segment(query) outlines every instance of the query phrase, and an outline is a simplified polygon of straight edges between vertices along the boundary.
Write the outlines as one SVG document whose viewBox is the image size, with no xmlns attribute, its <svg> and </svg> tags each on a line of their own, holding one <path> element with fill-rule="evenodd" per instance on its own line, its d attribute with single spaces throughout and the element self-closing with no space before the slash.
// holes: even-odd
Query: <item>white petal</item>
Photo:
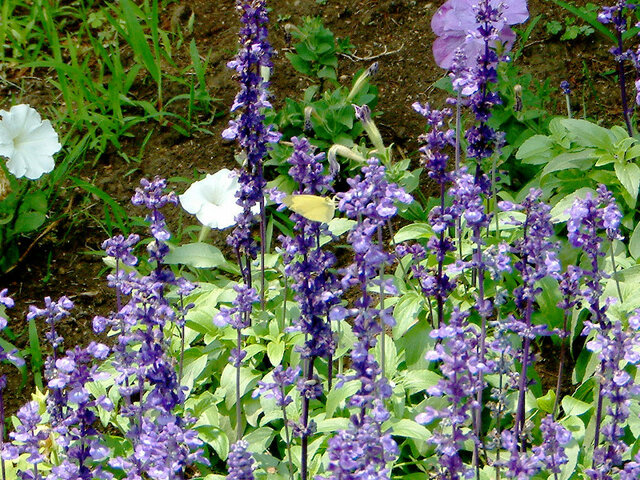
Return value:
<svg viewBox="0 0 640 480">
<path fill-rule="evenodd" d="M 8 160 L 6 165 L 9 172 L 17 178 L 22 178 L 25 174 L 27 170 L 26 163 L 22 155 L 12 155 Z"/>
<path fill-rule="evenodd" d="M 28 105 L 26 104 L 13 105 L 9 111 L 0 111 L 7 128 L 13 137 L 26 133 L 38 127 L 42 122 L 41 118 L 37 111 Z"/>
<path fill-rule="evenodd" d="M 22 147 L 35 150 L 43 154 L 52 155 L 58 152 L 62 146 L 58 141 L 58 136 L 48 120 L 46 120 L 34 129 L 20 139 L 16 147 L 18 149 L 22 148 Z"/>
<path fill-rule="evenodd" d="M 32 180 L 40 178 L 43 174 L 51 172 L 55 166 L 54 158 L 50 155 L 34 153 L 33 154 L 26 156 L 26 170 L 25 177 Z M 21 152 L 15 152 L 13 156 L 14 157 L 21 154 Z"/>
<path fill-rule="evenodd" d="M 197 214 L 200 210 L 204 202 L 204 199 L 200 190 L 199 182 L 194 182 L 185 192 L 185 193 L 179 196 L 179 200 L 182 206 L 188 213 L 193 214 Z"/>
<path fill-rule="evenodd" d="M 211 228 L 215 228 L 217 229 L 226 227 L 222 226 L 225 223 L 219 221 L 224 214 L 224 210 L 210 203 L 203 205 L 203 207 L 196 215 L 198 219 L 202 224 Z"/>
</svg>

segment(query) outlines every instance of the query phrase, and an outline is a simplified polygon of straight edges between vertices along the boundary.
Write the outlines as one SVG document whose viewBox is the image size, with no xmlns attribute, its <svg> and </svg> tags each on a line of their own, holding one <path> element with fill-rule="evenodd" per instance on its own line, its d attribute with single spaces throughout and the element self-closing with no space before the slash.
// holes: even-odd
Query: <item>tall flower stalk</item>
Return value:
<svg viewBox="0 0 640 480">
<path fill-rule="evenodd" d="M 135 454 L 126 457 L 114 456 L 108 462 L 112 468 L 126 471 L 130 478 L 140 478 L 144 475 L 178 479 L 184 478 L 186 467 L 196 462 L 208 463 L 203 457 L 196 431 L 187 427 L 194 420 L 178 412 L 185 399 L 185 389 L 181 387 L 174 363 L 169 354 L 169 339 L 165 337 L 165 328 L 171 324 L 181 325 L 184 308 L 175 309 L 167 299 L 168 288 L 174 288 L 183 293 L 190 290 L 183 280 L 177 278 L 163 261 L 169 250 L 168 241 L 171 236 L 162 210 L 168 205 L 179 203 L 174 192 L 166 193 L 167 181 L 157 177 L 152 180 L 142 179 L 132 199 L 132 204 L 148 208 L 147 219 L 152 240 L 147 246 L 151 270 L 148 276 L 140 276 L 133 272 L 116 271 L 108 281 L 121 295 L 119 302 L 123 303 L 119 311 L 109 317 L 94 317 L 94 331 L 100 332 L 110 327 L 118 334 L 113 356 L 112 364 L 116 371 L 115 382 L 124 401 L 119 414 L 129 419 L 130 425 L 127 436 L 134 446 Z M 119 259 L 119 263 L 130 265 L 138 263 L 131 250 L 138 238 L 114 238 L 104 243 L 109 253 Z"/>
<path fill-rule="evenodd" d="M 7 383 L 6 375 L 0 375 L 0 472 L 2 480 L 6 480 L 6 475 L 4 459 L 2 455 L 5 439 L 5 412 L 4 393 Z M 16 367 L 20 367 L 24 365 L 24 360 L 17 355 L 17 350 L 7 351 L 0 344 L 0 362 L 7 361 L 13 363 Z M 4 308 L 13 308 L 15 304 L 14 300 L 8 295 L 8 289 L 0 289 L 0 306 Z M 0 312 L 0 331 L 4 330 L 8 324 L 7 319 Z"/>
<path fill-rule="evenodd" d="M 237 117 L 229 122 L 229 127 L 222 133 L 223 139 L 236 140 L 246 157 L 246 162 L 239 174 L 240 190 L 238 194 L 238 204 L 243 207 L 243 212 L 236 217 L 237 225 L 227 241 L 244 260 L 244 266 L 240 264 L 247 285 L 251 285 L 250 278 L 251 260 L 256 258 L 258 249 L 251 235 L 251 226 L 253 222 L 252 208 L 258 204 L 260 209 L 261 303 L 264 309 L 265 295 L 264 264 L 266 227 L 264 188 L 266 184 L 264 177 L 263 161 L 269 149 L 269 144 L 277 142 L 280 138 L 273 125 L 265 126 L 263 109 L 272 108 L 268 98 L 268 82 L 262 76 L 263 70 L 269 70 L 272 66 L 271 58 L 273 54 L 273 50 L 268 40 L 268 20 L 266 0 L 237 0 L 236 8 L 241 15 L 242 27 L 239 34 L 240 49 L 235 59 L 228 63 L 228 67 L 235 71 L 240 85 L 240 89 L 231 108 L 231 113 L 236 113 Z"/>
<path fill-rule="evenodd" d="M 501 202 L 501 207 L 506 210 L 521 211 L 526 215 L 523 222 L 511 221 L 523 227 L 523 237 L 516 241 L 512 250 L 520 258 L 515 264 L 515 269 L 520 272 L 522 284 L 514 290 L 516 307 L 520 310 L 520 319 L 511 321 L 510 328 L 518 333 L 523 339 L 520 376 L 518 390 L 518 397 L 514 427 L 514 438 L 516 442 L 521 442 L 523 452 L 525 439 L 521 437 L 521 433 L 524 429 L 525 413 L 525 396 L 528 376 L 527 372 L 530 362 L 530 352 L 531 342 L 538 335 L 547 332 L 533 327 L 531 320 L 536 296 L 543 290 L 537 285 L 542 278 L 554 278 L 559 280 L 561 267 L 557 257 L 558 246 L 549 239 L 554 234 L 550 213 L 551 207 L 541 201 L 542 191 L 532 189 L 520 206 Z"/>
<path fill-rule="evenodd" d="M 376 158 L 371 158 L 362 170 L 362 174 L 348 181 L 350 188 L 347 192 L 338 194 L 339 209 L 357 222 L 346 238 L 354 250 L 355 261 L 343 271 L 342 286 L 345 291 L 353 287 L 359 293 L 352 310 L 336 307 L 332 315 L 336 320 L 352 316 L 353 330 L 356 338 L 351 357 L 354 374 L 343 377 L 343 381 L 356 380 L 360 382 L 360 388 L 348 401 L 348 406 L 358 410 L 352 415 L 349 429 L 338 432 L 329 442 L 329 479 L 358 478 L 365 475 L 388 479 L 390 474 L 386 464 L 396 459 L 398 449 L 389 432 L 383 432 L 381 426 L 390 416 L 383 401 L 391 396 L 391 388 L 386 378 L 381 375 L 381 369 L 371 352 L 378 340 L 384 341 L 384 325 L 393 325 L 393 318 L 388 310 L 376 309 L 368 287 L 379 282 L 383 283 L 385 291 L 394 292 L 393 285 L 378 277 L 381 264 L 391 263 L 392 258 L 375 239 L 379 227 L 384 227 L 387 221 L 396 214 L 397 209 L 393 202 L 410 203 L 413 199 L 398 186 L 387 182 L 384 169 Z"/>
<path fill-rule="evenodd" d="M 604 289 L 601 281 L 608 277 L 601 269 L 599 265 L 599 259 L 605 255 L 601 250 L 603 239 L 600 235 L 601 230 L 605 232 L 608 239 L 620 238 L 619 229 L 622 215 L 615 202 L 614 198 L 604 185 L 599 185 L 596 198 L 589 193 L 584 199 L 577 198 L 569 210 L 569 221 L 567 222 L 568 238 L 573 247 L 580 248 L 584 255 L 590 268 L 581 268 L 584 285 L 582 292 L 586 304 L 591 312 L 593 323 L 606 333 L 612 326 L 606 315 L 607 303 L 601 303 L 601 297 Z M 602 386 L 599 390 L 596 411 L 596 424 L 594 436 L 594 446 L 598 447 L 600 439 L 600 434 L 603 411 L 604 392 Z M 604 370 L 605 366 L 602 362 L 600 369 Z M 595 466 L 596 457 L 593 460 Z"/>
<path fill-rule="evenodd" d="M 336 343 L 331 327 L 329 313 L 332 307 L 339 303 L 342 292 L 339 284 L 331 269 L 336 263 L 335 255 L 320 246 L 320 235 L 330 235 L 326 224 L 308 219 L 294 212 L 290 218 L 295 222 L 293 227 L 294 235 L 290 237 L 284 236 L 279 237 L 282 242 L 286 276 L 291 279 L 290 287 L 295 293 L 295 299 L 299 306 L 300 312 L 294 326 L 306 335 L 304 345 L 298 349 L 303 363 L 302 379 L 297 383 L 302 401 L 302 410 L 300 422 L 293 433 L 301 438 L 301 477 L 307 479 L 308 451 L 309 438 L 315 430 L 309 423 L 309 402 L 322 394 L 322 386 L 315 372 L 316 360 L 323 359 L 327 361 L 329 373 L 331 376 L 331 365 Z M 326 195 L 332 192 L 333 175 L 329 172 L 324 172 L 324 153 L 315 154 L 315 149 L 306 138 L 292 137 L 294 151 L 288 161 L 290 165 L 289 175 L 299 185 L 293 195 Z M 285 197 L 281 192 L 273 191 L 272 196 L 282 207 Z"/>
<path fill-rule="evenodd" d="M 623 35 L 627 29 L 627 19 L 626 12 L 636 8 L 636 4 L 622 0 L 618 0 L 615 5 L 602 7 L 598 15 L 598 19 L 601 23 L 606 24 L 613 23 L 616 37 L 616 46 L 610 49 L 610 52 L 614 57 L 618 74 L 618 80 L 623 116 L 629 136 L 633 136 L 633 129 L 631 119 L 632 109 L 629 108 L 627 89 L 625 77 L 625 61 L 629 59 L 633 60 L 635 68 L 639 69 L 640 65 L 638 64 L 637 57 L 632 50 L 624 50 L 623 39 Z"/>
<path fill-rule="evenodd" d="M 412 107 L 426 119 L 431 131 L 419 138 L 426 144 L 420 150 L 423 163 L 428 170 L 429 177 L 439 185 L 440 201 L 439 205 L 433 208 L 429 214 L 430 223 L 436 235 L 429 240 L 428 247 L 437 260 L 437 266 L 433 274 L 424 274 L 419 277 L 425 294 L 430 297 L 434 297 L 436 301 L 437 321 L 436 325 L 440 326 L 444 321 L 444 303 L 455 285 L 449 278 L 444 270 L 444 262 L 447 254 L 455 249 L 453 243 L 446 233 L 458 223 L 459 216 L 455 210 L 445 205 L 447 185 L 453 180 L 453 174 L 448 171 L 448 155 L 444 152 L 444 148 L 458 143 L 454 140 L 455 132 L 450 129 L 444 130 L 445 121 L 452 113 L 450 109 L 445 109 L 441 111 L 431 109 L 429 105 L 421 105 L 415 102 Z"/>
</svg>

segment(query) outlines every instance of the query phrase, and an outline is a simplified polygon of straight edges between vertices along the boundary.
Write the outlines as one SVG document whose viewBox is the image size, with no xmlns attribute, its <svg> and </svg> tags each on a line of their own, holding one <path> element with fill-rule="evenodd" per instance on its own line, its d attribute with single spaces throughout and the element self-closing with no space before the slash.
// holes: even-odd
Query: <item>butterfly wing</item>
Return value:
<svg viewBox="0 0 640 480">
<path fill-rule="evenodd" d="M 286 196 L 283 203 L 292 211 L 310 220 L 320 222 L 327 223 L 334 217 L 335 211 L 335 202 L 331 198 L 307 194 L 295 194 Z"/>
</svg>

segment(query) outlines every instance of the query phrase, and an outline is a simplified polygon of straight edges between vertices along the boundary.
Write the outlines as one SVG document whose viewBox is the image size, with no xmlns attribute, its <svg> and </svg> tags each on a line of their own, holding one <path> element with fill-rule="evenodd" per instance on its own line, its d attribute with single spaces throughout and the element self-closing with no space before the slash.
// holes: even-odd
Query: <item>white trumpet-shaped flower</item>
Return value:
<svg viewBox="0 0 640 480">
<path fill-rule="evenodd" d="M 237 204 L 236 194 L 239 189 L 238 177 L 228 169 L 222 169 L 214 174 L 208 174 L 204 179 L 194 182 L 179 198 L 182 207 L 188 212 L 196 215 L 197 219 L 204 225 L 211 228 L 222 229 L 232 226 L 236 223 L 235 219 L 242 211 L 242 207 Z"/>
<path fill-rule="evenodd" d="M 51 172 L 55 166 L 53 155 L 59 151 L 62 146 L 59 142 L 57 134 L 48 120 L 43 121 L 37 111 L 28 105 L 20 104 L 11 107 L 10 111 L 0 110 L 1 119 L 0 124 L 0 155 L 8 158 L 6 166 L 9 172 L 18 178 L 25 177 L 32 180 L 40 178 L 43 174 Z"/>
</svg>

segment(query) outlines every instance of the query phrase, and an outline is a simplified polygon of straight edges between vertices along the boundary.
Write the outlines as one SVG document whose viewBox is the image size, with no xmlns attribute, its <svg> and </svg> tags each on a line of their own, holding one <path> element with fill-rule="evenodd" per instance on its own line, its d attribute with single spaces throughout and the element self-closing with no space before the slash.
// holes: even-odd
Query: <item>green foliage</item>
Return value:
<svg viewBox="0 0 640 480">
<path fill-rule="evenodd" d="M 608 129 L 585 120 L 556 118 L 549 123 L 549 135 L 535 135 L 527 139 L 515 155 L 523 164 L 539 166 L 539 172 L 528 186 L 538 185 L 548 196 L 556 195 L 554 203 L 569 194 L 584 188 L 594 189 L 599 184 L 604 184 L 618 196 L 624 199 L 628 210 L 635 210 L 640 182 L 640 168 L 636 159 L 640 156 L 640 145 L 639 140 L 629 136 L 624 128 L 617 126 Z"/>
<path fill-rule="evenodd" d="M 294 45 L 295 53 L 288 51 L 285 55 L 295 69 L 302 74 L 318 80 L 328 79 L 337 84 L 338 54 L 344 53 L 348 54 L 353 47 L 348 39 L 336 41 L 332 32 L 324 27 L 322 19 L 318 17 L 303 17 L 303 23 L 298 27 L 292 26 L 290 31 L 292 36 L 296 41 Z"/>
<path fill-rule="evenodd" d="M 588 4 L 579 9 L 580 15 L 564 17 L 563 21 L 555 20 L 551 20 L 545 23 L 545 29 L 548 34 L 553 35 L 559 35 L 559 39 L 562 41 L 574 40 L 580 37 L 585 38 L 591 36 L 596 30 L 592 23 L 594 21 L 601 25 L 597 20 L 598 6 L 589 2 Z M 585 23 L 579 24 L 575 23 L 578 17 Z"/>
</svg>

